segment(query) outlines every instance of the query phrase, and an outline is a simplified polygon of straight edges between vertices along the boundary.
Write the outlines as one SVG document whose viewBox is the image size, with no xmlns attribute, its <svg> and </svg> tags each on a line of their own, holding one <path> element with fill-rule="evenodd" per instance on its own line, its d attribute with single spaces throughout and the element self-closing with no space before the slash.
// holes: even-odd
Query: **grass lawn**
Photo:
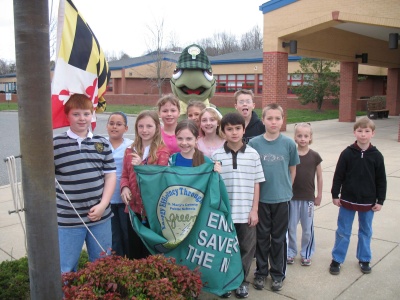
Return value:
<svg viewBox="0 0 400 300">
<path fill-rule="evenodd" d="M 293 123 L 308 122 L 325 120 L 332 119 L 339 119 L 338 113 L 339 114 L 338 110 L 324 110 L 320 112 L 316 112 L 315 110 L 304 110 L 288 109 L 287 114 L 287 124 Z M 155 109 L 151 106 L 134 106 L 112 105 L 107 105 L 107 112 L 118 111 L 122 111 L 129 114 L 137 114 L 141 111 L 145 109 Z M 218 108 L 222 115 L 223 115 L 229 112 L 235 112 L 236 110 L 232 107 L 218 107 Z M 366 111 L 359 111 L 355 113 L 357 116 L 361 116 L 366 115 Z M 255 111 L 261 119 L 262 109 L 255 109 Z"/>
<path fill-rule="evenodd" d="M 308 122 L 325 120 L 332 119 L 338 119 L 338 110 L 324 110 L 321 112 L 317 112 L 314 110 L 301 110 L 289 109 L 287 112 L 287 124 L 293 123 Z M 152 106 L 132 105 L 107 105 L 107 109 L 106 112 L 122 111 L 128 114 L 139 114 L 142 110 L 151 109 L 156 109 Z M 0 111 L 11 110 L 17 110 L 19 106 L 15 103 L 0 103 Z M 236 110 L 234 108 L 222 107 L 217 107 L 223 115 L 229 112 L 233 112 Z M 359 116 L 366 115 L 366 111 L 357 111 L 356 115 Z M 260 118 L 261 116 L 261 109 L 254 109 Z"/>
</svg>

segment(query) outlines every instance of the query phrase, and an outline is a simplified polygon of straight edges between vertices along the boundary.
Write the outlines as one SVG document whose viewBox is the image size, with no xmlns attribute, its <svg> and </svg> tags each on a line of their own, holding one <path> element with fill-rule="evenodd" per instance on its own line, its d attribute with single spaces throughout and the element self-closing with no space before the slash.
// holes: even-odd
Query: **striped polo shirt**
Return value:
<svg viewBox="0 0 400 300">
<path fill-rule="evenodd" d="M 212 160 L 221 162 L 221 177 L 222 177 L 227 190 L 230 201 L 232 218 L 234 223 L 247 223 L 249 214 L 253 205 L 254 191 L 254 184 L 265 181 L 264 174 L 259 155 L 256 150 L 245 144 L 236 152 L 230 149 L 225 142 L 224 146 L 216 150 L 212 155 Z"/>
<path fill-rule="evenodd" d="M 104 174 L 116 171 L 114 160 L 109 142 L 103 137 L 93 134 L 89 132 L 86 138 L 79 137 L 70 130 L 53 138 L 55 173 L 56 179 L 62 188 L 56 183 L 57 218 L 59 227 L 79 227 L 84 226 L 67 199 L 67 196 L 85 223 L 89 226 L 103 222 L 112 216 L 110 204 L 106 209 L 101 219 L 95 222 L 90 221 L 88 217 L 89 210 L 94 206 L 100 203 L 104 186 Z"/>
</svg>

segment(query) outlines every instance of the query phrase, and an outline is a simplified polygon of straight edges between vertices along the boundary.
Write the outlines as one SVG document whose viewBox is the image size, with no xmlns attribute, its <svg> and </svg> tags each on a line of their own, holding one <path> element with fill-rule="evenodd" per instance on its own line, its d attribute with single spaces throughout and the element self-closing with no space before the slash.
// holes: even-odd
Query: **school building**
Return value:
<svg viewBox="0 0 400 300">
<path fill-rule="evenodd" d="M 109 63 L 112 79 L 106 97 L 108 102 L 118 104 L 136 104 L 151 105 L 155 104 L 158 98 L 158 91 L 155 80 L 151 80 L 156 71 L 156 62 L 160 60 L 163 66 L 159 69 L 164 73 L 161 77 L 168 78 L 162 84 L 162 94 L 171 92 L 169 79 L 173 72 L 180 53 L 163 52 L 161 60 L 156 58 L 155 54 L 115 61 Z M 216 80 L 216 93 L 210 101 L 218 106 L 227 107 L 234 105 L 233 93 L 242 88 L 253 90 L 257 107 L 262 107 L 263 91 L 263 49 L 236 52 L 213 57 L 209 57 Z M 363 80 L 357 83 L 357 99 L 366 98 L 376 95 L 386 95 L 386 72 L 385 68 L 360 65 L 359 72 L 364 75 Z M 303 74 L 295 74 L 299 69 L 299 61 L 302 57 L 295 55 L 289 55 L 285 86 L 285 91 L 288 103 L 288 108 L 307 109 L 317 108 L 315 104 L 301 105 L 292 90 L 293 87 L 303 84 Z M 323 109 L 336 109 L 339 107 L 327 99 L 323 104 Z M 365 101 L 360 101 L 357 110 L 366 110 Z"/>
<path fill-rule="evenodd" d="M 237 52 L 213 57 L 209 56 L 216 81 L 216 93 L 210 101 L 218 106 L 234 106 L 233 93 L 240 88 L 249 88 L 255 92 L 256 107 L 260 107 L 273 102 L 280 104 L 285 109 L 292 108 L 305 109 L 316 108 L 316 104 L 300 105 L 291 88 L 302 84 L 304 74 L 294 74 L 299 68 L 300 57 L 310 57 L 339 61 L 340 83 L 340 101 L 337 107 L 328 100 L 324 101 L 323 109 L 339 108 L 339 122 L 354 122 L 356 110 L 366 110 L 365 98 L 378 95 L 386 95 L 386 105 L 390 116 L 400 116 L 400 50 L 398 46 L 400 31 L 400 0 L 375 1 L 355 0 L 272 0 L 259 5 L 259 9 L 264 18 L 263 33 L 263 49 Z M 159 97 L 157 84 L 162 85 L 162 94 L 171 92 L 169 81 L 180 53 L 162 52 L 159 60 L 156 53 L 139 57 L 110 62 L 111 80 L 106 97 L 109 104 L 137 104 L 154 105 Z M 161 62 L 162 82 L 154 82 L 157 62 Z M 0 83 L 11 79 L 1 76 Z M 4 101 L 4 95 L 0 93 L 0 102 Z M 363 75 L 365 80 L 359 81 L 359 75 Z M 15 74 L 11 81 L 17 81 Z"/>
<path fill-rule="evenodd" d="M 263 106 L 269 103 L 276 102 L 286 109 L 300 105 L 291 93 L 291 87 L 302 83 L 303 75 L 293 74 L 298 68 L 298 57 L 309 57 L 339 61 L 340 83 L 339 122 L 355 122 L 356 110 L 366 106 L 358 99 L 376 95 L 386 95 L 386 106 L 390 116 L 400 116 L 400 51 L 398 44 L 400 33 L 400 0 L 375 1 L 355 0 L 271 0 L 258 7 L 264 16 L 262 58 L 257 50 L 228 54 L 210 58 L 217 84 L 216 95 L 210 100 L 217 105 L 233 104 L 232 93 L 239 88 L 252 88 L 256 95 L 256 103 Z M 119 65 L 120 70 L 113 71 L 113 92 L 120 100 L 138 74 L 145 74 L 143 67 L 132 64 L 124 67 Z M 173 61 L 178 54 L 172 54 L 171 58 L 165 60 L 172 74 L 174 66 Z M 358 82 L 359 75 L 366 75 L 368 79 Z M 155 90 L 147 89 L 145 95 L 150 95 Z M 165 92 L 169 92 L 169 84 L 164 84 Z M 326 100 L 323 107 L 327 108 L 330 102 Z M 143 101 L 151 102 L 146 96 Z M 399 142 L 400 140 L 400 123 L 399 125 Z"/>
</svg>

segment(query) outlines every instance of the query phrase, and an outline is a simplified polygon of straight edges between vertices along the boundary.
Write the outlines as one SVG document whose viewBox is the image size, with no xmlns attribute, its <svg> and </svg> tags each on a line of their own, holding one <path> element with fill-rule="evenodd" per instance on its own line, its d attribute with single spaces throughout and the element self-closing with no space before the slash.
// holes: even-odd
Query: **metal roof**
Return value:
<svg viewBox="0 0 400 300">
<path fill-rule="evenodd" d="M 216 56 L 209 56 L 210 61 L 211 65 L 226 64 L 254 63 L 261 63 L 263 60 L 263 49 L 257 49 L 255 50 L 239 51 Z M 117 70 L 135 67 L 139 66 L 153 63 L 157 61 L 156 52 L 154 52 L 144 56 L 132 58 L 126 58 L 116 61 L 110 61 L 109 64 L 110 70 Z M 176 52 L 162 52 L 163 60 L 177 63 L 180 53 Z M 288 61 L 297 61 L 302 58 L 299 56 L 289 56 Z"/>
</svg>

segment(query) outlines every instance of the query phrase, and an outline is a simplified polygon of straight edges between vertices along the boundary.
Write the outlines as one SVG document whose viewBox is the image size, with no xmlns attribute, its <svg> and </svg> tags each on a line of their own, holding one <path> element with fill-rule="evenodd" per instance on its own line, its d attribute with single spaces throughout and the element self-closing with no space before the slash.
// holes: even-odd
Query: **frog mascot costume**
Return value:
<svg viewBox="0 0 400 300">
<path fill-rule="evenodd" d="M 216 81 L 213 75 L 211 65 L 207 56 L 203 48 L 195 44 L 191 44 L 182 51 L 171 79 L 171 86 L 172 92 L 180 101 L 181 118 L 186 118 L 187 103 L 191 100 L 195 100 L 203 102 L 207 107 L 211 106 L 215 107 L 214 105 L 210 104 L 209 99 L 214 95 L 216 86 Z"/>
</svg>

